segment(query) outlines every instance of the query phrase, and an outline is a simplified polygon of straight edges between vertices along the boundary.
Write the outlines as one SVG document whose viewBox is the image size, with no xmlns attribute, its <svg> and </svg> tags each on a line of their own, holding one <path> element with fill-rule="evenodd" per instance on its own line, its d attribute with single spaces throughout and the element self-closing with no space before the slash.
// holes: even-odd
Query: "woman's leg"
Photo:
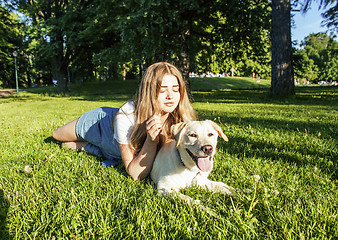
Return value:
<svg viewBox="0 0 338 240">
<path fill-rule="evenodd" d="M 67 148 L 74 149 L 78 149 L 83 150 L 83 149 L 87 144 L 87 142 L 84 142 L 80 140 L 77 136 L 76 131 L 76 124 L 78 120 L 79 119 L 76 119 L 60 127 L 53 132 L 53 138 L 59 141 L 63 142 L 62 146 Z"/>
<path fill-rule="evenodd" d="M 53 138 L 57 140 L 62 142 L 66 142 L 79 141 L 79 140 L 76 134 L 76 130 L 75 130 L 78 119 L 76 119 L 60 127 L 53 132 Z"/>
</svg>

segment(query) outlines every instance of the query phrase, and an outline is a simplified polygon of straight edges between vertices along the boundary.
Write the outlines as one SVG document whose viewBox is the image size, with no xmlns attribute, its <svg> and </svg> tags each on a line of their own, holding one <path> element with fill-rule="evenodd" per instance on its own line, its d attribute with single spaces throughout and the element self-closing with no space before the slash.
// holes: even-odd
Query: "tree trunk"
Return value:
<svg viewBox="0 0 338 240">
<path fill-rule="evenodd" d="M 271 92 L 272 96 L 277 97 L 283 97 L 290 96 L 295 94 L 295 89 L 293 73 L 292 60 L 291 32 L 291 28 L 290 13 L 291 9 L 290 0 L 272 0 L 272 27 L 271 31 L 272 43 L 272 51 L 271 72 L 272 76 L 271 83 Z"/>
<path fill-rule="evenodd" d="M 186 83 L 188 92 L 190 92 L 190 87 L 189 70 L 189 59 L 188 54 L 184 48 L 183 45 L 185 44 L 182 44 L 181 59 L 181 69 L 183 77 Z"/>
<path fill-rule="evenodd" d="M 54 56 L 52 59 L 52 74 L 53 78 L 57 80 L 57 92 L 60 93 L 64 93 L 69 92 L 68 86 L 67 83 L 67 69 L 64 65 L 63 60 L 63 58 L 59 56 Z"/>
<path fill-rule="evenodd" d="M 190 31 L 188 21 L 189 20 L 184 20 L 183 23 L 183 30 L 181 34 L 182 41 L 181 46 L 181 51 L 180 62 L 183 79 L 185 80 L 188 93 L 190 94 L 190 88 L 189 69 L 189 49 Z"/>
<path fill-rule="evenodd" d="M 55 30 L 51 38 L 51 44 L 55 46 L 54 49 L 51 62 L 52 66 L 52 74 L 53 78 L 57 80 L 57 92 L 60 93 L 64 93 L 69 92 L 67 81 L 67 73 L 68 61 L 66 61 L 64 54 L 65 49 L 64 48 L 64 44 L 62 32 L 61 30 Z"/>
<path fill-rule="evenodd" d="M 27 73 L 27 79 L 28 87 L 32 87 L 32 81 L 30 75 L 30 70 L 27 66 L 26 75 Z"/>
</svg>

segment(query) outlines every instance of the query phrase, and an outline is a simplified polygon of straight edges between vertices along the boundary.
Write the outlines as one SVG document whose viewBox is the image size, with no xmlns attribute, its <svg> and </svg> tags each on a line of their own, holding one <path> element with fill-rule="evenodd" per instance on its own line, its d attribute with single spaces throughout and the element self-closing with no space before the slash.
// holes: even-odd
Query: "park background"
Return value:
<svg viewBox="0 0 338 240">
<path fill-rule="evenodd" d="M 271 79 L 272 50 L 285 49 L 280 39 L 288 37 L 288 31 L 284 31 L 278 40 L 276 47 L 271 46 L 271 2 L 267 0 L 251 1 L 193 1 L 189 0 L 173 1 L 168 0 L 150 1 L 136 1 L 132 0 L 122 1 L 107 0 L 101 1 L 55 1 L 41 0 L 39 1 L 1 1 L 0 54 L 0 88 L 12 88 L 16 87 L 15 76 L 15 59 L 17 63 L 18 84 L 20 88 L 53 84 L 53 79 L 58 81 L 59 92 L 68 92 L 67 83 L 79 83 L 91 81 L 115 81 L 121 79 L 139 79 L 146 67 L 153 62 L 162 61 L 172 62 L 182 70 L 184 76 L 188 81 L 188 72 L 193 72 L 199 75 L 207 73 L 220 74 L 229 73 L 232 66 L 235 70 L 235 76 L 250 77 L 255 73 L 255 77 Z M 305 81 L 311 83 L 323 81 L 331 82 L 337 80 L 338 73 L 337 54 L 338 43 L 335 39 L 337 32 L 337 1 L 297 1 L 291 1 L 291 15 L 305 11 L 312 5 L 320 8 L 323 15 L 323 31 L 311 33 L 302 40 L 293 41 L 293 78 L 301 84 Z M 291 20 L 291 26 L 295 25 Z M 17 56 L 13 56 L 14 51 Z"/>
<path fill-rule="evenodd" d="M 322 86 L 315 84 L 295 86 L 295 95 L 285 98 L 272 98 L 270 94 L 271 82 L 271 10 L 269 1 L 93 1 L 2 1 L 1 14 L 1 83 L 4 88 L 15 88 L 15 64 L 13 52 L 17 52 L 17 66 L 20 88 L 25 88 L 19 94 L 0 98 L 0 239 L 230 239 L 336 239 L 338 235 L 337 142 L 337 114 L 338 100 L 337 87 L 330 85 Z M 123 167 L 107 168 L 99 164 L 103 159 L 80 152 L 62 149 L 59 142 L 52 139 L 51 134 L 59 126 L 76 118 L 86 111 L 102 106 L 119 107 L 134 96 L 141 73 L 152 61 L 167 60 L 182 68 L 185 62 L 181 58 L 189 60 L 189 70 L 199 75 L 209 72 L 215 74 L 229 71 L 233 64 L 236 69 L 236 77 L 190 77 L 191 97 L 199 118 L 213 120 L 220 125 L 229 138 L 230 142 L 219 141 L 214 170 L 209 177 L 213 180 L 222 181 L 236 189 L 236 196 L 232 197 L 193 188 L 184 189 L 183 193 L 201 201 L 208 211 L 159 195 L 150 179 L 135 181 L 128 177 Z M 335 80 L 337 68 L 330 68 L 337 63 L 337 43 L 334 37 L 336 22 L 332 21 L 327 33 L 312 34 L 304 41 L 304 45 L 293 49 L 294 61 L 299 57 L 303 69 L 297 73 L 297 65 L 295 61 L 295 78 L 311 82 Z M 182 45 L 185 27 L 184 17 L 192 21 L 188 52 Z M 63 92 L 52 82 L 55 74 L 61 71 L 68 91 Z M 253 70 L 259 75 L 252 78 Z"/>
</svg>

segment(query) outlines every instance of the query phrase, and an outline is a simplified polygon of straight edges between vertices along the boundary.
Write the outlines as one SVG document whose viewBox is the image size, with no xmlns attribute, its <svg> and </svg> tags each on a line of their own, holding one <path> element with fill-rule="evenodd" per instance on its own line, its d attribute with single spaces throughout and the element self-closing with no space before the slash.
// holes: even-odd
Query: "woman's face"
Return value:
<svg viewBox="0 0 338 240">
<path fill-rule="evenodd" d="M 162 112 L 162 114 L 169 113 L 173 112 L 176 108 L 177 107 L 180 100 L 180 89 L 179 84 L 177 78 L 173 75 L 169 74 L 167 74 L 163 77 L 159 93 L 157 100 L 159 107 Z"/>
</svg>

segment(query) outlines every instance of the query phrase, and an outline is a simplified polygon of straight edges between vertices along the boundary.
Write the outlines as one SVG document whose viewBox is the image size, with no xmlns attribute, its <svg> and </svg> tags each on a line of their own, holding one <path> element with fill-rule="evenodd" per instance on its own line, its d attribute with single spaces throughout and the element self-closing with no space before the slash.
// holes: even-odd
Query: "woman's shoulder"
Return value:
<svg viewBox="0 0 338 240">
<path fill-rule="evenodd" d="M 135 112 L 135 105 L 134 100 L 131 100 L 129 101 L 122 106 L 119 110 L 120 113 L 130 113 L 128 114 Z"/>
</svg>

